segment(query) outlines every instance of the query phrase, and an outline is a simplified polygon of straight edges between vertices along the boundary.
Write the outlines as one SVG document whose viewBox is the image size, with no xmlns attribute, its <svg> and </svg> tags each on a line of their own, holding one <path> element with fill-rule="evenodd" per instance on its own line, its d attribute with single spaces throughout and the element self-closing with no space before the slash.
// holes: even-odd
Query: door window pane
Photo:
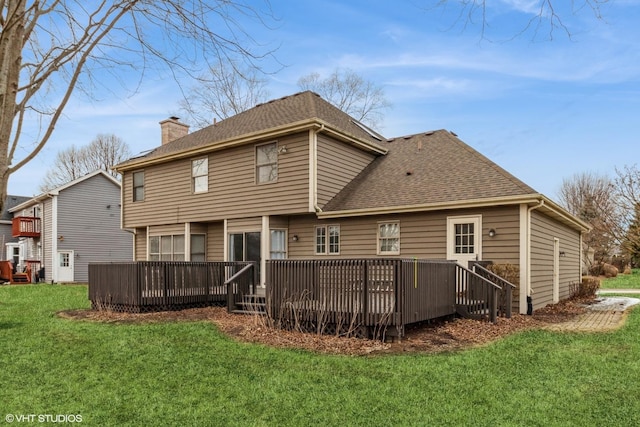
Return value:
<svg viewBox="0 0 640 427">
<path fill-rule="evenodd" d="M 229 237 L 229 261 L 244 261 L 244 247 L 243 243 L 244 235 L 242 234 L 231 234 Z"/>
<path fill-rule="evenodd" d="M 206 261 L 206 242 L 205 235 L 201 234 L 192 234 L 191 237 L 191 261 L 198 262 Z"/>
<path fill-rule="evenodd" d="M 475 228 L 474 223 L 467 223 L 463 224 L 455 224 L 455 254 L 473 254 L 475 251 L 475 237 L 474 232 Z"/>
</svg>

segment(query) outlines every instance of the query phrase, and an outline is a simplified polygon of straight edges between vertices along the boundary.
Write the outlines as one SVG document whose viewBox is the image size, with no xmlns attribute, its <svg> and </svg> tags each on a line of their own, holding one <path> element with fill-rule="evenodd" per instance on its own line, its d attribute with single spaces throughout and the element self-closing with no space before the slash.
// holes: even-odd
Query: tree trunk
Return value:
<svg viewBox="0 0 640 427">
<path fill-rule="evenodd" d="M 13 130 L 13 124 L 16 112 L 16 102 L 22 58 L 21 54 L 24 42 L 24 32 L 25 0 L 9 0 L 7 7 L 7 19 L 4 23 L 0 37 L 0 150 L 2 154 L 0 158 L 0 212 L 2 211 L 7 194 L 7 186 L 10 173 L 10 167 L 12 160 L 9 156 Z"/>
</svg>

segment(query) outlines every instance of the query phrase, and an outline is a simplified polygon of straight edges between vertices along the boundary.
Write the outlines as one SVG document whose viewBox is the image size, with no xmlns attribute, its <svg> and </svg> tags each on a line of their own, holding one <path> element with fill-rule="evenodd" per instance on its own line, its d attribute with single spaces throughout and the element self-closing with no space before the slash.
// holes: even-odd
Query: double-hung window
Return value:
<svg viewBox="0 0 640 427">
<path fill-rule="evenodd" d="M 278 229 L 270 229 L 270 259 L 287 259 L 286 230 Z"/>
<path fill-rule="evenodd" d="M 390 222 L 388 223 L 378 223 L 378 254 L 383 255 L 400 255 L 400 226 L 399 222 Z"/>
<path fill-rule="evenodd" d="M 133 201 L 144 201 L 144 171 L 133 172 Z"/>
<path fill-rule="evenodd" d="M 184 244 L 184 235 L 164 235 L 160 236 L 149 236 L 149 261 L 184 261 L 185 257 Z"/>
<path fill-rule="evenodd" d="M 259 183 L 277 182 L 278 174 L 278 155 L 277 142 L 265 144 L 256 146 L 256 182 Z"/>
<path fill-rule="evenodd" d="M 196 193 L 208 192 L 208 157 L 197 159 L 192 161 L 192 191 Z"/>
<path fill-rule="evenodd" d="M 315 254 L 330 254 L 335 255 L 340 253 L 340 225 L 328 225 L 326 226 L 318 226 L 315 230 Z"/>
</svg>

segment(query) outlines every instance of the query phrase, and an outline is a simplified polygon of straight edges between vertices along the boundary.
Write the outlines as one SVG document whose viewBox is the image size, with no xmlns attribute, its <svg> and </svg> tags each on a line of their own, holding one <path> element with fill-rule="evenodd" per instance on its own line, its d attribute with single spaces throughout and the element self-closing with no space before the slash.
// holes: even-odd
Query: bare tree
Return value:
<svg viewBox="0 0 640 427">
<path fill-rule="evenodd" d="M 617 200 L 620 206 L 620 209 L 623 214 L 620 222 L 624 230 L 621 243 L 623 251 L 627 254 L 636 265 L 640 262 L 640 170 L 637 165 L 629 166 L 628 165 L 621 168 L 616 168 L 615 184 L 617 192 Z"/>
<path fill-rule="evenodd" d="M 300 78 L 297 83 L 300 90 L 312 90 L 343 111 L 349 114 L 357 120 L 362 122 L 373 128 L 379 127 L 383 121 L 384 113 L 391 105 L 385 97 L 383 89 L 372 82 L 367 80 L 352 70 L 348 69 L 336 69 L 325 79 L 315 72 Z"/>
<path fill-rule="evenodd" d="M 264 26 L 272 16 L 267 0 L 261 10 L 258 2 L 246 0 L 121 0 L 88 2 L 83 0 L 1 0 L 0 6 L 0 151 L 0 210 L 5 199 L 9 176 L 35 157 L 49 140 L 69 100 L 77 88 L 90 96 L 100 88 L 113 91 L 114 83 L 123 82 L 125 74 L 136 73 L 141 80 L 145 71 L 153 67 L 168 67 L 177 80 L 184 75 L 195 76 L 213 60 L 215 64 L 222 58 L 240 58 L 256 68 L 259 60 L 273 52 L 253 50 L 258 46 L 245 29 L 250 27 L 252 21 Z M 24 134 L 25 123 L 40 123 L 40 132 Z M 20 159 L 17 153 L 26 153 Z"/>
<path fill-rule="evenodd" d="M 560 203 L 570 212 L 591 225 L 592 229 L 583 240 L 585 252 L 594 252 L 594 260 L 598 262 L 607 261 L 619 246 L 623 232 L 621 221 L 622 213 L 616 199 L 617 191 L 614 183 L 608 176 L 602 176 L 592 173 L 574 174 L 571 178 L 564 179 L 559 192 Z"/>
<path fill-rule="evenodd" d="M 542 37 L 552 41 L 558 31 L 565 34 L 568 38 L 572 38 L 576 30 L 569 23 L 571 17 L 585 14 L 589 14 L 599 20 L 603 20 L 602 8 L 611 0 L 530 0 L 526 1 L 512 0 L 505 0 L 501 2 L 492 2 L 485 0 L 423 0 L 420 4 L 428 10 L 454 8 L 457 16 L 451 26 L 461 25 L 463 30 L 471 26 L 479 26 L 482 39 L 488 38 L 488 32 L 491 26 L 492 18 L 491 6 L 499 6 L 503 10 L 508 7 L 524 16 L 519 27 L 515 24 L 516 31 L 513 38 L 524 34 L 532 34 L 532 38 Z"/>
<path fill-rule="evenodd" d="M 47 172 L 40 186 L 40 191 L 45 192 L 97 170 L 103 170 L 118 178 L 117 172 L 113 171 L 111 167 L 129 158 L 131 154 L 128 144 L 114 134 L 99 134 L 90 144 L 79 148 L 72 146 L 57 153 L 56 159 L 53 165 Z"/>
<path fill-rule="evenodd" d="M 190 123 L 197 128 L 202 128 L 212 124 L 215 118 L 224 119 L 253 107 L 258 104 L 268 99 L 267 80 L 263 78 L 264 74 L 251 67 L 242 69 L 233 61 L 220 61 L 218 65 L 209 69 L 209 73 L 200 77 L 197 84 L 189 89 L 180 103 L 181 110 L 186 113 L 186 121 Z"/>
</svg>

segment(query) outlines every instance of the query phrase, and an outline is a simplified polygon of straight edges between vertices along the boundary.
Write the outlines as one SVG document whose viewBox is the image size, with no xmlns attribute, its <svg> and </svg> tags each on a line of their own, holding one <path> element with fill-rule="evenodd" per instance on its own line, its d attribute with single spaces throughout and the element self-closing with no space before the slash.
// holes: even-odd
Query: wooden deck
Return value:
<svg viewBox="0 0 640 427">
<path fill-rule="evenodd" d="M 277 326 L 298 330 L 346 334 L 357 336 L 403 335 L 406 325 L 447 316 L 459 315 L 495 321 L 503 287 L 491 280 L 450 261 L 372 258 L 368 259 L 302 260 L 271 260 L 266 262 L 266 288 L 258 287 L 256 264 L 241 262 L 162 262 L 92 263 L 89 267 L 89 297 L 94 307 L 119 311 L 140 312 L 179 309 L 189 307 L 213 305 L 226 305 L 229 311 L 253 312 L 259 309 Z"/>
</svg>

